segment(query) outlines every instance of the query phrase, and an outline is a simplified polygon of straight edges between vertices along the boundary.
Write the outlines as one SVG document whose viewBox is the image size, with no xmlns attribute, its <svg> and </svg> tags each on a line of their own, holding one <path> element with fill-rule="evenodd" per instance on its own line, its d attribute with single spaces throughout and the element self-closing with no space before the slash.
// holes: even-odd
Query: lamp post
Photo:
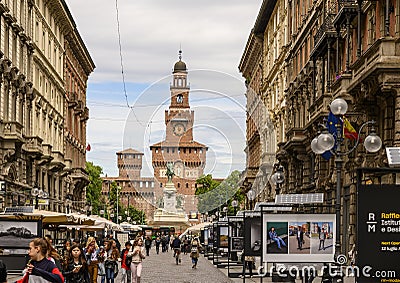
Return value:
<svg viewBox="0 0 400 283">
<path fill-rule="evenodd" d="M 85 209 L 87 216 L 90 216 L 93 208 L 90 202 L 87 202 L 85 206 Z"/>
<path fill-rule="evenodd" d="M 232 200 L 231 204 L 234 210 L 234 217 L 236 214 L 236 209 L 238 205 L 238 201 L 235 199 L 233 200 Z"/>
<path fill-rule="evenodd" d="M 340 97 L 331 102 L 330 107 L 331 112 L 340 120 L 335 127 L 337 132 L 329 133 L 325 127 L 323 132 L 311 142 L 311 148 L 315 154 L 322 154 L 329 150 L 332 153 L 335 159 L 335 163 L 337 176 L 335 208 L 336 220 L 336 230 L 335 253 L 335 261 L 341 253 L 341 243 L 340 239 L 341 217 L 340 211 L 341 197 L 341 176 L 343 164 L 342 156 L 347 155 L 354 151 L 359 143 L 360 139 L 359 137 L 364 127 L 368 125 L 372 125 L 376 123 L 375 121 L 367 121 L 361 125 L 358 134 L 355 145 L 347 151 L 342 151 L 343 141 L 343 137 L 342 133 L 343 129 L 343 125 L 339 122 L 343 120 L 343 115 L 347 112 L 348 106 L 346 101 Z M 372 126 L 371 132 L 365 139 L 363 144 L 367 151 L 373 153 L 379 151 L 382 145 L 380 137 L 376 135 L 374 128 Z M 332 134 L 336 134 L 336 138 Z"/>
<path fill-rule="evenodd" d="M 68 195 L 67 193 L 65 202 L 66 204 L 66 213 L 69 214 L 70 212 L 70 207 L 72 204 L 72 197 L 69 193 Z"/>
<path fill-rule="evenodd" d="M 247 193 L 247 197 L 249 201 L 250 205 L 250 209 L 252 209 L 252 202 L 255 198 L 255 194 L 254 190 L 250 189 Z"/>
<path fill-rule="evenodd" d="M 114 215 L 114 213 L 111 213 L 110 215 L 111 221 L 113 221 Z"/>
<path fill-rule="evenodd" d="M 119 210 L 119 192 L 121 189 L 121 187 L 119 186 L 117 186 L 116 199 L 116 223 L 119 224 L 119 216 L 118 218 Z"/>
<path fill-rule="evenodd" d="M 48 197 L 48 193 L 44 191 L 36 186 L 32 189 L 31 194 L 34 198 L 35 196 L 35 209 L 38 209 L 39 207 L 39 199 L 47 199 Z"/>
<path fill-rule="evenodd" d="M 271 180 L 275 185 L 276 196 L 277 195 L 281 194 L 280 193 L 281 188 L 280 187 L 283 182 L 284 182 L 285 178 L 283 171 L 283 166 L 278 164 L 278 165 L 274 166 L 276 167 L 276 172 L 271 176 Z"/>
<path fill-rule="evenodd" d="M 227 217 L 228 207 L 226 206 L 223 208 L 223 212 L 225 213 L 225 216 L 224 216 L 227 220 Z"/>
</svg>

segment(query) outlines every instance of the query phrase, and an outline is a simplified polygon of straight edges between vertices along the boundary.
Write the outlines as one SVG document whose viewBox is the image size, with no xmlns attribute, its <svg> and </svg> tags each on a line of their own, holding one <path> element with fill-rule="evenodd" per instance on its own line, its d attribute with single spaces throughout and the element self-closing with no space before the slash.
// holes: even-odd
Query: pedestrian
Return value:
<svg viewBox="0 0 400 283">
<path fill-rule="evenodd" d="M 98 264 L 98 276 L 102 277 L 101 278 L 101 283 L 105 283 L 105 274 L 106 276 L 105 267 L 105 259 L 106 255 L 105 251 L 104 246 L 100 246 L 98 254 L 98 259 L 99 263 Z M 103 243 L 104 245 L 104 240 Z"/>
<path fill-rule="evenodd" d="M 148 236 L 146 236 L 145 242 L 146 256 L 149 256 L 149 252 L 151 247 L 152 241 L 150 237 Z"/>
<path fill-rule="evenodd" d="M 255 266 L 255 260 L 254 256 L 246 256 L 243 250 L 242 255 L 243 269 L 243 273 L 245 276 L 246 272 L 246 268 L 249 270 L 249 274 L 251 278 L 253 275 L 253 270 Z"/>
<path fill-rule="evenodd" d="M 326 236 L 326 234 L 324 228 L 321 228 L 321 232 L 319 234 L 319 238 L 320 242 L 319 245 L 319 249 L 317 250 L 325 250 L 325 245 L 324 247 Z"/>
<path fill-rule="evenodd" d="M 89 237 L 86 244 L 85 251 L 85 255 L 88 266 L 88 270 L 91 283 L 97 283 L 98 271 L 98 263 L 99 263 L 98 259 L 98 255 L 99 249 L 95 238 L 93 237 Z"/>
<path fill-rule="evenodd" d="M 69 239 L 66 239 L 63 244 L 63 248 L 61 254 L 61 265 L 65 264 L 64 263 L 64 262 L 68 256 L 71 246 L 71 243 Z"/>
<path fill-rule="evenodd" d="M 111 240 L 113 241 L 117 244 L 116 245 L 117 248 L 119 253 L 121 250 L 121 245 L 118 239 L 117 238 L 113 238 L 113 234 L 111 232 L 108 237 L 111 242 Z"/>
<path fill-rule="evenodd" d="M 297 231 L 296 236 L 298 244 L 298 248 L 296 249 L 302 250 L 302 246 L 304 242 L 304 233 L 301 226 L 299 226 Z"/>
<path fill-rule="evenodd" d="M 7 268 L 5 264 L 1 259 L 0 261 L 0 283 L 7 283 Z"/>
<path fill-rule="evenodd" d="M 61 270 L 61 258 L 56 249 L 52 246 L 52 242 L 51 238 L 45 237 L 44 239 L 47 241 L 48 245 L 48 250 L 47 255 L 46 257 L 50 260 L 54 262 L 59 270 Z"/>
<path fill-rule="evenodd" d="M 189 241 L 187 237 L 185 236 L 184 235 L 183 242 L 183 249 L 184 255 L 186 255 L 188 251 L 189 247 Z"/>
<path fill-rule="evenodd" d="M 278 249 L 281 249 L 281 245 L 282 246 L 286 247 L 286 244 L 282 238 L 278 236 L 276 232 L 274 227 L 271 227 L 271 228 L 268 234 L 269 234 L 270 239 L 275 242 L 277 243 Z"/>
<path fill-rule="evenodd" d="M 181 263 L 180 252 L 181 254 L 181 245 L 182 243 L 178 236 L 177 234 L 172 242 L 172 246 L 174 250 L 174 256 L 176 260 L 176 264 Z"/>
<path fill-rule="evenodd" d="M 190 256 L 192 260 L 192 267 L 193 269 L 197 268 L 197 265 L 200 251 L 201 247 L 199 240 L 196 238 L 194 238 L 191 243 L 191 249 Z"/>
<path fill-rule="evenodd" d="M 131 271 L 130 267 L 132 259 L 132 258 L 130 255 L 128 258 L 128 254 L 131 249 L 132 245 L 130 241 L 127 241 L 125 244 L 125 250 L 124 248 L 121 252 L 121 266 L 122 276 L 121 283 L 126 283 L 124 282 L 131 283 Z"/>
<path fill-rule="evenodd" d="M 143 244 L 143 240 L 140 238 L 136 238 L 133 244 L 132 251 L 128 254 L 132 259 L 131 265 L 132 283 L 140 283 L 142 268 L 142 262 L 145 257 L 144 252 Z"/>
<path fill-rule="evenodd" d="M 167 237 L 164 235 L 163 234 L 161 238 L 162 252 L 166 252 L 167 246 L 168 244 L 169 246 L 169 242 L 167 241 Z"/>
<path fill-rule="evenodd" d="M 63 274 L 65 278 L 68 283 L 89 283 L 90 281 L 87 261 L 86 261 L 83 249 L 78 245 L 74 244 L 71 248 L 65 265 L 63 269 Z"/>
<path fill-rule="evenodd" d="M 105 256 L 106 254 L 105 261 L 106 281 L 108 283 L 114 283 L 114 280 L 117 275 L 118 271 L 118 263 L 117 263 L 119 256 L 120 255 L 116 246 L 116 244 L 113 240 L 109 240 L 104 242 L 105 246 Z"/>
<path fill-rule="evenodd" d="M 15 282 L 20 283 L 35 282 L 50 283 L 64 283 L 64 278 L 60 271 L 57 267 L 54 262 L 48 259 L 47 258 L 49 247 L 48 241 L 44 238 L 36 238 L 29 243 L 29 249 L 28 254 L 30 259 L 25 270 L 25 274 L 22 279 Z"/>
<path fill-rule="evenodd" d="M 155 238 L 156 253 L 159 254 L 159 251 L 161 240 L 159 236 L 157 236 L 156 240 Z"/>
</svg>

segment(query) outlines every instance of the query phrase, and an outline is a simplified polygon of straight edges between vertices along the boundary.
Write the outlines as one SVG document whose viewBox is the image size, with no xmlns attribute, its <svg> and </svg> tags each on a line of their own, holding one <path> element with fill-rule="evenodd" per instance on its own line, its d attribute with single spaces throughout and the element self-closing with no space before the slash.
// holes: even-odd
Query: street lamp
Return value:
<svg viewBox="0 0 400 283">
<path fill-rule="evenodd" d="M 256 195 L 253 189 L 250 189 L 247 193 L 247 197 L 249 201 L 250 205 L 250 209 L 252 209 L 252 202 L 255 198 Z"/>
<path fill-rule="evenodd" d="M 69 214 L 70 212 L 70 207 L 72 204 L 72 197 L 69 193 L 68 195 L 67 193 L 65 202 L 66 206 L 66 213 Z"/>
<path fill-rule="evenodd" d="M 90 202 L 87 202 L 85 206 L 85 209 L 87 216 L 90 216 L 93 208 Z"/>
<path fill-rule="evenodd" d="M 113 221 L 114 215 L 114 213 L 111 213 L 110 215 L 111 221 Z"/>
<path fill-rule="evenodd" d="M 36 186 L 31 190 L 31 194 L 34 198 L 35 196 L 35 209 L 38 209 L 39 207 L 39 199 L 47 199 L 49 195 L 48 194 L 48 193 L 41 189 Z"/>
<path fill-rule="evenodd" d="M 225 218 L 227 218 L 228 207 L 226 205 L 223 209 L 223 211 L 225 214 Z"/>
<path fill-rule="evenodd" d="M 236 215 L 236 209 L 238 205 L 238 201 L 235 199 L 233 200 L 232 200 L 231 204 L 234 210 L 234 215 Z"/>
<path fill-rule="evenodd" d="M 336 230 L 335 253 L 335 259 L 337 259 L 341 252 L 340 230 L 341 224 L 340 203 L 341 205 L 341 176 L 343 163 L 342 156 L 347 155 L 354 151 L 359 143 L 360 139 L 359 137 L 362 131 L 365 126 L 377 123 L 374 120 L 365 122 L 361 125 L 358 134 L 355 145 L 347 151 L 342 151 L 343 141 L 343 126 L 341 122 L 334 126 L 335 132 L 328 133 L 326 127 L 320 135 L 311 142 L 311 148 L 315 154 L 322 154 L 327 151 L 329 151 L 334 155 L 337 175 L 335 208 L 336 220 Z M 374 128 L 372 126 L 371 132 L 365 139 L 363 144 L 366 150 L 373 153 L 378 151 L 381 149 L 382 143 L 380 137 L 376 135 Z M 337 98 L 330 103 L 330 111 L 341 121 L 343 121 L 343 117 L 346 113 L 348 108 L 347 102 L 341 98 Z M 332 134 L 336 134 L 336 138 Z"/>
<path fill-rule="evenodd" d="M 280 193 L 280 187 L 283 182 L 284 182 L 285 178 L 285 176 L 283 172 L 283 166 L 281 165 L 276 165 L 276 171 L 271 177 L 271 181 L 274 183 L 275 187 L 276 195 L 279 195 Z"/>
</svg>

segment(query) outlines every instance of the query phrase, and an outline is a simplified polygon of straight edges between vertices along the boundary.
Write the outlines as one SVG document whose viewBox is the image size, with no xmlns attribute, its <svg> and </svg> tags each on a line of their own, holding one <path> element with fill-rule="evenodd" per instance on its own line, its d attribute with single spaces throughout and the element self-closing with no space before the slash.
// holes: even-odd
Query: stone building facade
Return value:
<svg viewBox="0 0 400 283">
<path fill-rule="evenodd" d="M 152 153 L 152 163 L 154 170 L 154 175 L 157 197 L 161 197 L 163 188 L 167 181 L 166 171 L 168 163 L 173 163 L 175 176 L 173 178 L 173 182 L 177 190 L 178 198 L 178 204 L 181 204 L 187 214 L 193 211 L 197 211 L 197 201 L 195 197 L 196 185 L 196 179 L 203 175 L 206 162 L 206 153 L 208 148 L 204 145 L 193 140 L 194 111 L 190 109 L 189 98 L 189 93 L 190 89 L 187 77 L 188 72 L 185 63 L 180 59 L 174 64 L 173 81 L 170 87 L 171 99 L 169 109 L 165 111 L 165 116 L 166 136 L 164 141 L 151 145 L 150 149 Z"/>
<path fill-rule="evenodd" d="M 281 7 L 286 14 L 285 42 L 277 43 L 285 51 L 283 68 L 277 67 L 283 70 L 283 86 L 281 110 L 281 124 L 277 124 L 276 133 L 276 159 L 284 168 L 285 178 L 282 193 L 305 193 L 324 192 L 327 207 L 320 212 L 333 212 L 336 194 L 336 186 L 335 157 L 327 160 L 313 153 L 310 146 L 312 139 L 318 135 L 319 126 L 328 115 L 330 102 L 339 97 L 345 99 L 350 107 L 346 116 L 357 130 L 363 123 L 370 120 L 375 120 L 377 133 L 382 139 L 384 147 L 378 153 L 370 154 L 361 146 L 343 157 L 341 201 L 341 247 L 344 254 L 355 243 L 356 207 L 356 167 L 388 167 L 384 146 L 399 146 L 400 140 L 400 122 L 399 118 L 400 100 L 400 56 L 398 45 L 400 30 L 400 3 L 396 1 L 321 1 L 302 0 L 277 2 L 273 0 L 264 0 L 256 24 L 263 20 L 267 29 L 277 26 L 273 16 L 262 17 L 266 7 Z M 269 58 L 266 49 L 274 49 L 273 40 L 265 41 L 265 34 L 263 60 L 275 67 L 280 62 Z M 272 105 L 268 104 L 264 111 L 270 114 L 271 121 L 275 121 Z M 268 77 L 264 75 L 263 82 L 268 90 L 272 82 Z M 351 149 L 354 143 L 344 139 L 345 148 Z M 365 137 L 371 129 L 366 126 L 360 136 Z M 381 182 L 378 176 L 372 176 L 372 182 Z M 267 63 L 262 64 L 267 68 Z"/>
<path fill-rule="evenodd" d="M 125 207 L 131 206 L 144 212 L 148 222 L 152 220 L 155 208 L 155 182 L 153 177 L 142 177 L 141 174 L 143 158 L 144 154 L 131 148 L 127 149 L 116 153 L 117 157 L 117 163 L 119 174 L 117 177 L 103 177 L 102 190 L 102 194 L 107 201 L 110 190 L 110 186 L 112 182 L 115 182 L 117 186 L 121 188 L 119 191 L 119 197 L 121 204 Z M 124 211 L 119 212 L 124 214 Z"/>
<path fill-rule="evenodd" d="M 276 154 L 280 145 L 284 143 L 286 139 L 284 134 L 285 126 L 286 101 L 284 95 L 286 84 L 286 62 L 288 37 L 287 32 L 287 10 L 284 1 L 264 1 L 260 10 L 254 26 L 250 34 L 240 62 L 239 68 L 246 82 L 246 94 L 247 102 L 246 106 L 247 118 L 246 122 L 247 128 L 247 144 L 246 149 L 247 159 L 246 168 L 242 180 L 242 188 L 246 194 L 249 190 L 254 191 L 254 199 L 251 204 L 257 201 L 271 200 L 275 197 L 275 192 L 269 180 L 278 161 Z"/>
<path fill-rule="evenodd" d="M 41 0 L 26 0 L 14 1 L 9 0 L 0 2 L 0 51 L 0 75 L 1 79 L 0 92 L 0 123 L 1 127 L 0 138 L 1 174 L 0 179 L 6 184 L 6 191 L 3 195 L 3 207 L 37 204 L 35 198 L 31 196 L 32 189 L 35 187 L 47 193 L 48 197 L 39 208 L 65 212 L 64 200 L 68 194 L 73 201 L 73 209 L 78 210 L 84 206 L 85 188 L 88 182 L 88 177 L 85 171 L 86 151 L 86 122 L 89 114 L 86 105 L 86 88 L 88 78 L 95 66 L 80 36 L 73 19 L 64 0 L 51 1 Z M 71 103 L 71 92 L 76 93 L 77 104 Z M 69 121 L 73 121 L 74 129 Z"/>
</svg>

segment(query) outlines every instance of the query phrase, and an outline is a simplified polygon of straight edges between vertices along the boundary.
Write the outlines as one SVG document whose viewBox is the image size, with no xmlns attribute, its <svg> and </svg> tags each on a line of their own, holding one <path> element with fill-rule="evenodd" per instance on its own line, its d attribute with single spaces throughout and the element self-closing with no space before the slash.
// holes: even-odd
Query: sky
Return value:
<svg viewBox="0 0 400 283">
<path fill-rule="evenodd" d="M 246 43 L 257 16 L 262 0 L 204 0 L 200 1 L 168 0 L 65 0 L 96 67 L 88 80 L 87 103 L 90 113 L 87 130 L 87 141 L 92 148 L 87 153 L 87 160 L 103 168 L 104 175 L 117 176 L 116 152 L 128 148 L 133 148 L 145 153 L 142 176 L 153 176 L 149 145 L 162 141 L 165 136 L 164 112 L 169 106 L 171 77 L 174 63 L 178 60 L 178 50 L 182 49 L 182 60 L 187 64 L 190 87 L 190 105 L 195 114 L 194 135 L 195 140 L 208 146 L 206 172 L 216 178 L 225 178 L 234 170 L 244 170 L 246 161 L 245 149 L 246 143 L 246 130 L 245 126 L 246 114 L 245 86 L 238 67 Z"/>
</svg>

